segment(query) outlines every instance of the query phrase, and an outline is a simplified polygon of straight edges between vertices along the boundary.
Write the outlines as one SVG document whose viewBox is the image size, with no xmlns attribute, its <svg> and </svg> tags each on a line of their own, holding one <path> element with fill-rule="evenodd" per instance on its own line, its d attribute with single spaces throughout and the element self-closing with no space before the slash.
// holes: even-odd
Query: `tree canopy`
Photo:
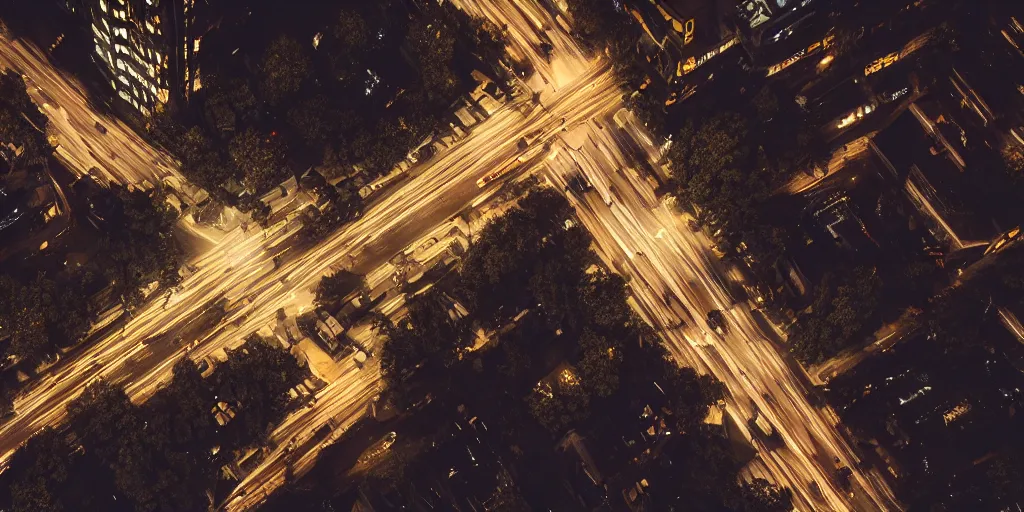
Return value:
<svg viewBox="0 0 1024 512">
<path fill-rule="evenodd" d="M 261 75 L 261 90 L 265 98 L 272 104 L 280 103 L 284 98 L 298 91 L 304 81 L 308 78 L 310 71 L 310 60 L 303 47 L 295 40 L 285 35 L 281 35 L 274 39 L 265 50 L 260 66 Z"/>
<path fill-rule="evenodd" d="M 344 298 L 351 293 L 360 289 L 365 286 L 365 281 L 363 276 L 358 275 L 346 270 L 339 271 L 322 277 L 315 290 L 315 295 L 314 302 L 318 307 L 334 306 L 338 306 Z"/>
<path fill-rule="evenodd" d="M 11 68 L 0 73 L 0 155 L 3 159 L 8 172 L 19 169 L 32 159 L 47 155 L 51 149 L 45 135 L 48 121 L 46 116 L 37 108 L 28 95 L 25 82 L 20 74 Z"/>
<path fill-rule="evenodd" d="M 859 267 L 840 277 L 834 274 L 826 274 L 817 288 L 809 313 L 794 325 L 790 337 L 791 349 L 802 362 L 814 364 L 835 355 L 865 334 L 864 329 L 876 315 L 879 302 L 878 298 L 882 288 L 881 280 L 873 268 Z"/>
<path fill-rule="evenodd" d="M 228 149 L 233 164 L 241 171 L 243 184 L 250 190 L 257 192 L 268 190 L 280 182 L 286 176 L 284 147 L 282 142 L 273 136 L 263 136 L 254 129 L 250 128 L 233 138 Z"/>
<path fill-rule="evenodd" d="M 208 494 L 217 483 L 219 467 L 233 461 L 234 451 L 266 442 L 268 427 L 283 419 L 288 403 L 287 391 L 304 377 L 291 354 L 254 340 L 230 354 L 228 362 L 217 367 L 210 378 L 204 379 L 195 364 L 186 357 L 173 368 L 173 380 L 142 405 L 134 404 L 120 387 L 101 381 L 88 386 L 80 396 L 69 403 L 67 422 L 55 429 L 45 428 L 14 453 L 9 470 L 0 475 L 0 509 L 23 511 L 109 510 L 114 511 L 190 511 L 210 508 Z M 223 426 L 219 425 L 213 412 L 219 402 L 224 402 L 236 414 Z"/>
<path fill-rule="evenodd" d="M 272 347 L 261 340 L 253 340 L 230 352 L 228 359 L 213 376 L 218 397 L 236 411 L 236 415 L 223 430 L 223 445 L 232 449 L 242 449 L 261 444 L 267 440 L 271 428 L 284 417 L 289 401 L 288 390 L 301 382 L 305 375 L 293 356 L 282 350 Z"/>
</svg>

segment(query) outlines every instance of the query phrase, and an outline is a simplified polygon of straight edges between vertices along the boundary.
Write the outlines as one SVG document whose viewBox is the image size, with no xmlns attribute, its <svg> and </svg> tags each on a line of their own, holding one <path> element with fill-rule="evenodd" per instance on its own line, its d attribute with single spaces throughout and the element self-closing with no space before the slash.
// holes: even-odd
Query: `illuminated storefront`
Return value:
<svg viewBox="0 0 1024 512">
<path fill-rule="evenodd" d="M 868 76 L 877 72 L 897 62 L 901 57 L 901 52 L 893 52 L 878 59 L 866 66 L 864 72 L 865 76 Z"/>
<path fill-rule="evenodd" d="M 831 47 L 834 40 L 834 36 L 830 35 L 821 40 L 815 42 L 783 61 L 769 67 L 767 71 L 766 76 L 770 77 L 784 70 L 803 59 Z"/>
<path fill-rule="evenodd" d="M 684 62 L 680 62 L 677 72 L 677 76 L 685 75 L 690 73 L 701 66 L 708 61 L 726 51 L 739 43 L 739 37 L 734 37 L 723 42 L 718 46 L 713 48 L 697 58 L 691 57 Z"/>
</svg>

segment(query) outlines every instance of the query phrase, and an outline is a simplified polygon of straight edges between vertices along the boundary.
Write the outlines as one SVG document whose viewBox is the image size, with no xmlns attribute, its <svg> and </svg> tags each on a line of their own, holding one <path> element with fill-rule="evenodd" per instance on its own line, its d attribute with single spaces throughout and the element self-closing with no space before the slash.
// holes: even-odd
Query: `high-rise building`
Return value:
<svg viewBox="0 0 1024 512">
<path fill-rule="evenodd" d="M 108 79 L 117 96 L 144 116 L 148 116 L 159 109 L 186 101 L 192 93 L 202 88 L 197 58 L 202 36 L 209 26 L 203 13 L 197 13 L 196 0 L 86 0 L 94 43 L 95 61 Z M 209 2 L 203 1 L 200 6 L 205 10 Z"/>
</svg>

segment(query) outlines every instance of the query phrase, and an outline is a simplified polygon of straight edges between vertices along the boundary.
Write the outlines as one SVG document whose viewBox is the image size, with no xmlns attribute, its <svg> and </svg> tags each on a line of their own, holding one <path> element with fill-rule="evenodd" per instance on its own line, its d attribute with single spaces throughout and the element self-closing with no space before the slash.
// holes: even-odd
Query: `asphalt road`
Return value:
<svg viewBox="0 0 1024 512">
<path fill-rule="evenodd" d="M 223 238 L 212 250 L 191 262 L 199 268 L 168 301 L 154 300 L 137 310 L 121 329 L 106 334 L 27 388 L 15 401 L 16 416 L 0 427 L 0 451 L 5 462 L 19 445 L 44 426 L 59 423 L 66 414 L 65 407 L 88 383 L 101 379 L 122 384 L 135 402 L 142 402 L 169 380 L 174 363 L 187 354 L 170 341 L 217 299 L 224 297 L 231 303 L 223 320 L 196 338 L 182 340 L 195 346 L 187 355 L 195 361 L 241 343 L 244 335 L 272 323 L 278 307 L 294 312 L 310 307 L 313 286 L 332 268 L 354 266 L 371 267 L 390 258 L 424 233 L 473 204 L 480 195 L 492 193 L 500 181 L 481 191 L 476 180 L 497 169 L 514 167 L 521 153 L 516 147 L 519 139 L 528 135 L 545 141 L 561 130 L 564 118 L 568 124 L 580 122 L 613 106 L 620 95 L 606 67 L 592 65 L 577 82 L 547 96 L 544 108 L 533 108 L 529 103 L 506 106 L 478 125 L 456 146 L 409 171 L 413 175 L 385 197 L 374 202 L 361 217 L 309 250 L 299 251 L 293 241 L 297 230 L 234 231 Z M 154 173 L 133 174 L 127 162 L 159 161 L 167 157 L 124 128 L 126 134 L 109 139 L 122 127 L 105 118 L 108 134 L 101 134 L 91 125 L 101 116 L 92 111 L 72 81 L 51 67 L 39 53 L 20 41 L 0 47 L 0 58 L 7 63 L 14 62 L 37 88 L 36 97 L 61 102 L 60 108 L 45 108 L 56 126 L 70 127 L 72 139 L 84 142 L 63 146 L 70 166 L 83 173 L 82 165 L 95 163 L 92 149 L 109 141 L 125 144 L 117 158 L 105 162 L 118 172 L 109 171 L 115 180 L 127 183 L 178 176 L 174 167 L 156 167 Z M 316 452 L 284 454 L 286 443 L 297 435 L 311 435 L 332 417 L 362 414 L 368 397 L 376 393 L 377 375 L 372 371 L 356 371 L 354 367 L 320 392 L 316 406 L 294 413 L 276 430 L 273 439 L 281 444 L 239 488 L 233 507 L 247 507 L 283 481 L 285 454 L 298 474 L 315 459 Z M 281 253 L 283 263 L 275 269 L 271 259 Z M 60 92 L 50 92 L 43 84 L 50 83 Z M 63 122 L 58 118 L 66 112 L 70 115 Z"/>
<path fill-rule="evenodd" d="M 66 75 L 51 65 L 42 51 L 31 43 L 16 39 L 8 39 L 0 25 L 0 68 L 10 68 L 19 71 L 25 77 L 29 95 L 50 119 L 48 134 L 56 136 L 59 144 L 57 155 L 70 170 L 83 174 L 94 168 L 99 170 L 99 177 L 122 184 L 139 184 L 146 180 L 155 185 L 167 177 L 181 178 L 174 161 L 169 155 L 150 146 L 137 134 L 121 121 L 95 109 L 84 92 L 84 87 L 74 78 Z M 103 136 L 95 126 L 97 122 L 106 128 L 107 134 Z"/>
<path fill-rule="evenodd" d="M 805 376 L 795 374 L 772 339 L 754 318 L 748 304 L 735 302 L 729 293 L 729 282 L 742 279 L 742 275 L 719 262 L 710 251 L 711 241 L 691 231 L 671 207 L 658 202 L 649 183 L 625 169 L 633 163 L 635 152 L 623 147 L 618 127 L 607 118 L 581 126 L 561 139 L 566 149 L 546 163 L 548 174 L 562 191 L 569 176 L 582 170 L 596 190 L 581 197 L 568 193 L 583 224 L 593 233 L 599 252 L 610 266 L 616 262 L 632 279 L 631 288 L 652 325 L 659 329 L 674 355 L 683 363 L 715 375 L 726 384 L 732 399 L 727 410 L 738 425 L 745 425 L 755 408 L 773 424 L 785 446 L 771 451 L 755 438 L 764 472 L 774 480 L 795 490 L 797 507 L 808 510 L 882 510 L 899 508 L 891 489 L 878 472 L 858 469 L 853 451 L 836 429 L 836 416 L 810 406 L 804 393 Z M 462 0 L 459 4 L 471 4 L 501 26 L 526 27 L 524 20 L 543 20 L 532 25 L 547 28 L 547 37 L 557 41 L 565 40 L 552 34 L 561 31 L 542 9 L 526 1 Z M 655 165 L 661 155 L 641 126 L 631 121 L 622 131 L 648 153 L 648 167 Z M 853 470 L 854 498 L 850 498 L 833 484 L 833 456 Z M 703 318 L 710 309 L 720 309 L 725 313 L 727 330 L 724 335 L 713 333 Z M 558 48 L 553 60 L 579 60 L 581 53 Z M 551 67 L 564 70 L 576 69 L 574 64 Z M 817 482 L 821 495 L 811 490 L 811 482 Z M 510 37 L 517 39 L 517 32 L 510 30 Z"/>
<path fill-rule="evenodd" d="M 412 177 L 369 207 L 362 217 L 304 252 L 293 246 L 295 230 L 269 233 L 233 231 L 194 263 L 201 269 L 183 283 L 183 289 L 168 301 L 151 301 L 119 330 L 103 337 L 39 381 L 14 403 L 17 415 L 0 428 L 0 447 L 5 461 L 17 447 L 40 428 L 62 421 L 66 403 L 97 377 L 124 384 L 133 401 L 143 401 L 169 380 L 172 366 L 185 353 L 166 341 L 215 299 L 226 296 L 233 304 L 223 322 L 201 335 L 189 356 L 195 360 L 240 343 L 244 335 L 271 323 L 278 307 L 293 311 L 310 306 L 312 287 L 331 268 L 380 263 L 489 192 L 476 186 L 477 180 L 493 171 L 516 165 L 518 139 L 539 134 L 534 146 L 549 140 L 553 148 L 540 164 L 555 183 L 582 168 L 598 191 L 571 199 L 605 259 L 617 261 L 633 279 L 632 289 L 653 325 L 659 327 L 674 355 L 682 362 L 710 372 L 726 383 L 732 397 L 728 410 L 743 426 L 755 406 L 777 427 L 786 447 L 761 451 L 764 473 L 796 492 L 800 509 L 863 510 L 897 508 L 891 491 L 876 473 L 857 469 L 851 449 L 834 428 L 834 418 L 808 404 L 802 392 L 802 377 L 794 374 L 744 304 L 733 304 L 726 284 L 739 276 L 712 257 L 707 239 L 689 231 L 669 207 L 658 203 L 648 183 L 616 170 L 635 161 L 621 146 L 624 135 L 656 161 L 658 152 L 640 126 L 629 124 L 622 134 L 609 118 L 621 107 L 621 92 L 606 61 L 588 59 L 546 11 L 529 1 L 458 1 L 466 9 L 508 26 L 513 50 L 534 63 L 539 81 L 530 82 L 541 95 L 542 107 L 530 109 L 528 104 L 502 108 L 453 147 L 411 171 Z M 29 75 L 36 100 L 61 105 L 46 110 L 59 134 L 67 165 L 80 171 L 98 163 L 110 178 L 124 183 L 180 178 L 171 161 L 123 126 L 92 111 L 74 83 L 49 66 L 40 54 L 19 41 L 0 46 L 0 61 Z M 353 368 L 319 392 L 315 406 L 292 413 L 272 435 L 278 446 L 242 483 L 232 497 L 230 509 L 250 508 L 283 482 L 287 465 L 298 475 L 311 467 L 322 444 L 287 453 L 292 438 L 300 445 L 333 417 L 346 418 L 345 425 L 365 414 L 367 399 L 376 393 L 378 377 L 373 369 L 358 371 Z M 848 499 L 831 484 L 831 458 L 836 455 L 854 470 L 855 499 Z M 729 330 L 725 336 L 710 334 L 702 318 L 707 309 L 723 309 Z M 549 40 L 556 50 L 550 62 L 538 53 L 541 39 Z M 275 270 L 271 258 L 284 250 L 283 263 Z M 819 498 L 808 487 L 815 480 L 825 494 Z M 103 136 L 93 126 L 98 119 L 109 131 Z M 145 345 L 141 342 L 159 336 L 161 340 Z M 669 290 L 676 299 L 665 302 Z"/>
</svg>

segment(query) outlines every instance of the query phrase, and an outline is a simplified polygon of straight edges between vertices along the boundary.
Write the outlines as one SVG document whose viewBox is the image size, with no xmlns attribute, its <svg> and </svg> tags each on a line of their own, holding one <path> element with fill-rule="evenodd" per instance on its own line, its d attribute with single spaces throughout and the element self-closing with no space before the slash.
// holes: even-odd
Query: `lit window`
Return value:
<svg viewBox="0 0 1024 512">
<path fill-rule="evenodd" d="M 102 21 L 107 32 L 111 31 L 110 30 L 110 28 L 109 23 L 108 23 L 106 18 L 102 18 Z"/>
<path fill-rule="evenodd" d="M 125 70 L 125 68 L 124 64 L 122 60 L 117 60 L 116 63 L 116 67 L 120 70 Z"/>
<path fill-rule="evenodd" d="M 201 38 L 198 38 L 193 41 L 193 52 L 198 53 L 200 50 L 200 44 Z"/>
<path fill-rule="evenodd" d="M 127 92 L 123 90 L 118 90 L 118 94 L 123 100 L 128 101 L 130 100 L 130 96 Z"/>
<path fill-rule="evenodd" d="M 118 78 L 118 80 L 127 86 L 130 86 L 130 84 L 126 77 L 123 75 L 119 75 Z"/>
<path fill-rule="evenodd" d="M 104 0 L 100 0 L 99 3 L 99 5 L 102 11 L 105 12 L 107 11 L 107 6 L 105 1 Z"/>
<path fill-rule="evenodd" d="M 152 34 L 153 33 L 155 32 L 155 27 L 148 21 L 146 21 L 145 24 L 146 27 L 148 32 Z"/>
<path fill-rule="evenodd" d="M 142 106 L 141 105 L 140 110 L 144 116 L 150 116 L 150 112 L 149 109 L 144 106 Z"/>
</svg>

